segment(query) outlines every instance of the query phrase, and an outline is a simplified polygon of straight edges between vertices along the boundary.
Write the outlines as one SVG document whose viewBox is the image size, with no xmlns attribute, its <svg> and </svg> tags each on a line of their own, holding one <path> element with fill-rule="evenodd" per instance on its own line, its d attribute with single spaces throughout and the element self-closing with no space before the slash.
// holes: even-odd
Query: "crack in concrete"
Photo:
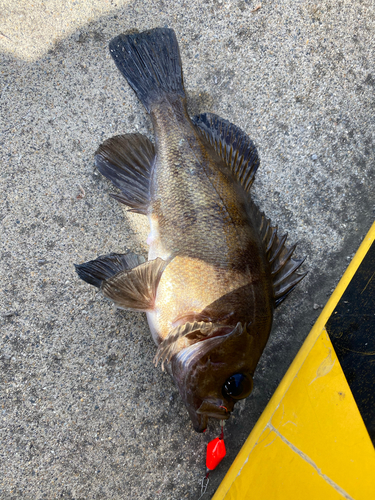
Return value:
<svg viewBox="0 0 375 500">
<path fill-rule="evenodd" d="M 355 500 L 338 485 L 320 470 L 318 466 L 306 455 L 283 436 L 270 422 L 267 426 L 286 444 L 305 461 L 314 468 L 317 472 L 324 480 L 347 500 Z"/>
</svg>

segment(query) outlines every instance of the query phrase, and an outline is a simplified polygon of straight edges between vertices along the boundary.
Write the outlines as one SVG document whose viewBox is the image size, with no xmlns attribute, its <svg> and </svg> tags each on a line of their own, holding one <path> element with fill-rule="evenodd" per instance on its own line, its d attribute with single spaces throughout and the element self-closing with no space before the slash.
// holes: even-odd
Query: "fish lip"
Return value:
<svg viewBox="0 0 375 500">
<path fill-rule="evenodd" d="M 197 422 L 193 423 L 194 427 L 195 431 L 201 433 L 206 431 L 208 422 L 208 417 L 202 414 L 198 414 L 200 415 L 195 415 L 195 418 L 193 421 L 196 420 L 196 421 Z M 198 420 L 195 419 L 198 417 Z"/>
<path fill-rule="evenodd" d="M 196 411 L 197 414 L 222 420 L 226 420 L 230 418 L 231 411 L 227 409 L 224 405 L 219 405 L 213 402 L 205 400 Z"/>
<path fill-rule="evenodd" d="M 230 417 L 230 413 L 225 413 L 227 414 L 216 412 L 201 412 L 198 414 L 203 415 L 204 415 L 208 417 L 213 418 L 220 420 L 228 420 Z"/>
</svg>

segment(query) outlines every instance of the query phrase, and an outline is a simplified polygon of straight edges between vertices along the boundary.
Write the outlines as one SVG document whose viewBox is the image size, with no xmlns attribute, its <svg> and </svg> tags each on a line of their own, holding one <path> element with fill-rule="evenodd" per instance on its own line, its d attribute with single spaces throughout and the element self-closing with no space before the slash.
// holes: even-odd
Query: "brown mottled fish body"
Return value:
<svg viewBox="0 0 375 500">
<path fill-rule="evenodd" d="M 111 53 L 117 65 L 150 114 L 155 134 L 155 148 L 147 138 L 138 134 L 119 136 L 108 140 L 97 150 L 96 161 L 97 168 L 120 189 L 121 194 L 113 196 L 134 211 L 147 215 L 150 223 L 148 263 L 139 265 L 134 255 L 111 254 L 76 267 L 80 278 L 102 289 L 103 293 L 123 308 L 146 311 L 152 335 L 158 347 L 156 362 L 161 361 L 173 378 L 184 401 L 196 431 L 205 430 L 209 417 L 228 418 L 236 401 L 248 395 L 252 388 L 252 377 L 271 330 L 273 310 L 304 276 L 295 273 L 302 262 L 291 258 L 294 248 L 289 249 L 284 245 L 286 236 L 279 239 L 277 231 L 251 201 L 249 190 L 259 163 L 255 147 L 251 141 L 240 129 L 215 115 L 203 114 L 191 120 L 187 111 L 178 46 L 173 30 L 157 29 L 134 35 L 120 35 L 110 43 Z"/>
<path fill-rule="evenodd" d="M 147 315 L 153 323 L 160 339 L 166 338 L 173 327 L 188 319 L 198 317 L 204 309 L 231 291 L 247 286 L 249 293 L 238 298 L 235 317 L 224 318 L 234 311 L 223 311 L 222 306 L 209 321 L 216 322 L 255 322 L 256 314 L 263 313 L 268 318 L 272 318 L 273 293 L 271 276 L 259 233 L 248 211 L 248 195 L 237 182 L 228 168 L 212 147 L 196 131 L 187 113 L 185 100 L 179 99 L 173 102 L 163 101 L 151 112 L 156 142 L 156 161 L 151 180 L 151 196 L 149 220 L 151 225 L 149 260 L 160 257 L 166 260 L 173 256 L 173 260 L 164 271 L 157 292 L 154 311 Z"/>
</svg>

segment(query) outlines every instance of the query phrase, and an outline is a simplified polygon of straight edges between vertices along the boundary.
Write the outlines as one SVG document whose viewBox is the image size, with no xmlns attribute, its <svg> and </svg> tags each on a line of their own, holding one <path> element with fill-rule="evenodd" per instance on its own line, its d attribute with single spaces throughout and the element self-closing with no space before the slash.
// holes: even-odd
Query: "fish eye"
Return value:
<svg viewBox="0 0 375 500">
<path fill-rule="evenodd" d="M 238 373 L 229 377 L 224 384 L 222 388 L 222 392 L 224 397 L 228 396 L 234 399 L 243 399 L 247 397 L 251 392 L 253 387 L 253 383 L 252 378 L 249 378 L 243 374 Z"/>
</svg>

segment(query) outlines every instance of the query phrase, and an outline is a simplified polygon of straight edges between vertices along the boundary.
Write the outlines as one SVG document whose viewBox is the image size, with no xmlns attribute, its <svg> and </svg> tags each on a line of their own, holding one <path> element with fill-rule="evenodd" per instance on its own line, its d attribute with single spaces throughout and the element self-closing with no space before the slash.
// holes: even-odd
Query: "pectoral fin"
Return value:
<svg viewBox="0 0 375 500">
<path fill-rule="evenodd" d="M 160 345 L 154 358 L 155 367 L 160 360 L 163 372 L 164 370 L 164 363 L 170 361 L 173 356 L 178 352 L 178 341 L 184 337 L 188 341 L 187 346 L 193 344 L 201 339 L 210 337 L 217 328 L 219 326 L 209 322 L 199 322 L 195 321 L 194 323 L 187 322 L 172 329 L 168 335 Z"/>
<path fill-rule="evenodd" d="M 92 261 L 76 266 L 76 270 L 81 279 L 100 288 L 103 292 L 104 296 L 112 300 L 121 308 L 142 311 L 152 310 L 155 301 L 156 291 L 162 274 L 167 264 L 164 260 L 158 258 L 154 260 L 138 265 L 137 257 L 133 254 L 122 255 L 120 254 L 110 254 Z"/>
</svg>

